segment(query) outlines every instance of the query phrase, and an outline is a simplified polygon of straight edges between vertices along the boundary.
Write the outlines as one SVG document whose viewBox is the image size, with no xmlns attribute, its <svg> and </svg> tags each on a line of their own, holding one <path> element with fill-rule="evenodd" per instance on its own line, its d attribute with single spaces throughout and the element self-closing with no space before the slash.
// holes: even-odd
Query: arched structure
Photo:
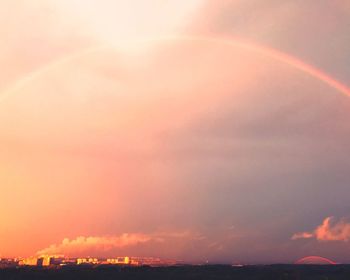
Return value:
<svg viewBox="0 0 350 280">
<path fill-rule="evenodd" d="M 304 257 L 296 261 L 295 264 L 304 265 L 333 265 L 337 264 L 337 263 L 329 259 L 323 257 L 317 256 L 306 256 L 308 257 Z"/>
</svg>

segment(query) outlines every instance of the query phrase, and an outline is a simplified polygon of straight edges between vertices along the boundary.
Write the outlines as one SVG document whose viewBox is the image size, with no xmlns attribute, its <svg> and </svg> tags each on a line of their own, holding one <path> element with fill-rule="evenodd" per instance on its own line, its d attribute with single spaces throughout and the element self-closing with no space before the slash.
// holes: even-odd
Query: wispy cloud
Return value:
<svg viewBox="0 0 350 280">
<path fill-rule="evenodd" d="M 313 238 L 314 236 L 314 234 L 310 232 L 301 232 L 299 233 L 295 233 L 292 237 L 291 239 L 293 240 L 302 239 L 306 239 Z"/>
<path fill-rule="evenodd" d="M 350 239 L 350 224 L 344 217 L 337 222 L 333 222 L 334 218 L 332 217 L 328 217 L 324 219 L 321 225 L 320 225 L 314 230 L 310 232 L 302 232 L 294 234 L 291 239 L 294 240 L 299 239 L 303 239 L 314 238 L 319 241 L 341 241 L 348 242 Z"/>
</svg>

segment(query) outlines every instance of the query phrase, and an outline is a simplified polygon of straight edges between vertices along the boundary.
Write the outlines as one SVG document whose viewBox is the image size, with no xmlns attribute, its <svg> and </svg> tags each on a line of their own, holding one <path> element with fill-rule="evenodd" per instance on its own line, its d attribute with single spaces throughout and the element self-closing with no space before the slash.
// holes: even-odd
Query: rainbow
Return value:
<svg viewBox="0 0 350 280">
<path fill-rule="evenodd" d="M 337 263 L 327 258 L 326 258 L 319 256 L 306 256 L 308 257 L 304 257 L 296 261 L 294 264 L 305 265 L 311 264 L 326 265 L 333 265 L 337 264 Z"/>
<path fill-rule="evenodd" d="M 337 91 L 347 96 L 350 96 L 350 88 L 323 71 L 293 56 L 275 49 L 242 40 L 237 38 L 207 37 L 181 36 L 177 36 L 173 37 L 168 37 L 128 42 L 137 45 L 144 43 L 148 44 L 157 42 L 172 41 L 188 41 L 221 44 L 244 49 L 281 62 L 301 71 L 306 74 L 326 84 Z M 86 56 L 90 54 L 110 49 L 118 49 L 122 48 L 122 44 L 116 45 L 104 45 L 85 49 L 72 54 L 69 54 L 42 67 L 31 72 L 18 80 L 0 94 L 0 103 L 17 92 L 30 82 L 40 77 L 49 71 L 64 65 L 78 58 Z"/>
</svg>

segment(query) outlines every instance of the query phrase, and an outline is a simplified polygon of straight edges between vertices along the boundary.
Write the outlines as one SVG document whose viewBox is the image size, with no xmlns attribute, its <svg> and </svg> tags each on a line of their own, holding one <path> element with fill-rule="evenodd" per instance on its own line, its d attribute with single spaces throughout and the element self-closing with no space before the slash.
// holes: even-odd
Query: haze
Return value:
<svg viewBox="0 0 350 280">
<path fill-rule="evenodd" d="M 290 262 L 307 255 L 320 255 L 338 262 L 350 262 L 349 182 L 350 100 L 348 95 L 350 82 L 350 6 L 348 0 L 301 1 L 254 0 L 126 1 L 63 0 L 13 1 L 0 2 L 0 101 L 0 256 L 27 256 L 44 253 L 109 256 L 122 255 L 155 256 L 180 259 L 190 262 L 203 261 L 231 263 L 261 263 Z"/>
</svg>

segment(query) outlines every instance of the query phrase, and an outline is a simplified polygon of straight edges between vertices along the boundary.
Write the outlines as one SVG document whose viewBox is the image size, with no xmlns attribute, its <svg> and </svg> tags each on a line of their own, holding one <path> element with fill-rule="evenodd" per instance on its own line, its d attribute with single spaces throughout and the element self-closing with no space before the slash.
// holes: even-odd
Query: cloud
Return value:
<svg viewBox="0 0 350 280">
<path fill-rule="evenodd" d="M 291 239 L 293 240 L 302 239 L 314 238 L 319 241 L 341 241 L 348 242 L 350 239 L 350 224 L 343 217 L 340 221 L 336 222 L 332 222 L 334 217 L 328 217 L 324 219 L 321 225 L 318 226 L 314 231 L 310 232 L 303 232 L 294 234 Z"/>
<path fill-rule="evenodd" d="M 64 238 L 60 244 L 53 244 L 48 247 L 37 252 L 37 255 L 62 253 L 73 252 L 77 253 L 92 250 L 99 250 L 106 251 L 110 250 L 114 248 L 120 248 L 130 246 L 134 246 L 138 244 L 148 242 L 154 238 L 150 235 L 142 234 L 128 234 L 126 233 L 119 236 L 87 236 L 89 237 L 81 236 L 77 237 L 74 239 Z"/>
<path fill-rule="evenodd" d="M 292 240 L 303 239 L 308 239 L 314 237 L 314 234 L 309 232 L 300 232 L 302 233 L 297 233 L 292 236 Z"/>
<path fill-rule="evenodd" d="M 158 232 L 149 234 L 141 233 L 126 233 L 115 236 L 80 236 L 73 239 L 65 238 L 58 244 L 53 244 L 48 247 L 38 251 L 37 255 L 63 254 L 71 256 L 80 255 L 78 256 L 93 254 L 94 252 L 101 253 L 105 253 L 117 249 L 129 248 L 148 243 L 164 243 L 173 240 L 179 241 L 185 239 L 199 239 L 198 235 L 195 235 L 189 231 L 183 231 L 181 232 Z"/>
</svg>

